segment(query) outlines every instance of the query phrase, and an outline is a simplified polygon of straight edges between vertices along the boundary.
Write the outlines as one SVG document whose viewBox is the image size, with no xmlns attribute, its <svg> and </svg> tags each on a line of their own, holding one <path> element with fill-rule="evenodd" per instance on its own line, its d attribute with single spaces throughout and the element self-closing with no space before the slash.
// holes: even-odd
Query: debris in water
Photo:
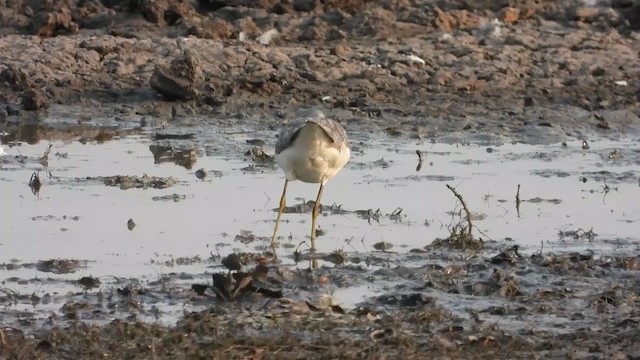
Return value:
<svg viewBox="0 0 640 360">
<path fill-rule="evenodd" d="M 31 177 L 28 185 L 31 189 L 32 193 L 37 196 L 38 195 L 41 188 L 42 184 L 40 180 L 38 172 L 34 172 Z"/>
<path fill-rule="evenodd" d="M 376 250 L 384 252 L 390 250 L 393 246 L 394 245 L 388 242 L 382 241 L 374 244 L 373 247 Z"/>
<path fill-rule="evenodd" d="M 491 263 L 496 264 L 504 264 L 515 265 L 519 260 L 525 259 L 518 253 L 519 245 L 513 245 L 513 246 L 501 252 L 495 256 L 491 259 Z"/>
<path fill-rule="evenodd" d="M 40 158 L 39 159 L 39 163 L 43 165 L 45 168 L 48 167 L 48 157 L 52 148 L 53 145 L 51 144 L 50 143 L 44 153 L 44 155 Z"/>
<path fill-rule="evenodd" d="M 78 283 L 86 288 L 93 288 L 98 287 L 101 283 L 99 279 L 91 276 L 84 276 L 78 280 Z"/>
<path fill-rule="evenodd" d="M 244 154 L 250 156 L 251 156 L 252 161 L 259 163 L 265 163 L 270 164 L 275 162 L 274 157 L 275 156 L 270 155 L 265 152 L 263 148 L 259 147 L 253 147 Z"/>
<path fill-rule="evenodd" d="M 368 221 L 368 223 L 371 223 L 371 220 L 378 222 L 379 222 L 381 215 L 380 209 L 378 209 L 374 211 L 371 209 L 367 209 L 369 210 L 356 210 L 355 212 L 358 217 L 362 219 L 364 219 Z"/>
<path fill-rule="evenodd" d="M 244 244 L 248 244 L 256 240 L 257 238 L 251 231 L 241 230 L 239 234 L 235 236 L 234 241 L 238 241 Z"/>
<path fill-rule="evenodd" d="M 75 272 L 81 265 L 81 261 L 74 259 L 52 259 L 50 260 L 42 261 L 38 261 L 36 265 L 36 270 L 44 272 L 50 272 L 56 274 L 66 274 Z"/>
<path fill-rule="evenodd" d="M 398 206 L 390 215 L 389 213 L 389 218 L 392 220 L 397 221 L 401 220 L 402 216 L 403 209 L 399 207 Z"/>
<path fill-rule="evenodd" d="M 520 191 L 521 185 L 519 184 L 517 185 L 516 202 L 516 206 L 517 216 L 520 217 L 520 206 L 521 202 L 520 195 Z"/>
<path fill-rule="evenodd" d="M 141 177 L 135 176 L 125 176 L 119 175 L 104 177 L 100 177 L 97 179 L 102 179 L 106 186 L 119 186 L 122 190 L 126 190 L 134 188 L 141 188 L 145 189 L 148 188 L 163 189 L 176 185 L 176 180 L 171 177 L 167 178 L 155 177 L 151 177 L 145 174 Z"/>
<path fill-rule="evenodd" d="M 213 286 L 208 287 L 216 294 L 217 297 L 226 301 L 231 301 L 237 299 L 238 295 L 245 294 L 258 293 L 268 298 L 282 298 L 283 294 L 281 290 L 275 290 L 267 288 L 264 284 L 269 282 L 267 278 L 269 269 L 262 265 L 257 265 L 252 273 L 238 271 L 232 274 L 230 269 L 229 274 L 217 273 L 212 274 Z M 207 285 L 196 284 L 191 286 L 195 292 L 204 294 L 206 290 L 202 287 Z"/>
<path fill-rule="evenodd" d="M 416 172 L 419 172 L 421 169 L 424 161 L 423 152 L 419 150 L 416 150 L 416 153 L 418 157 L 419 162 L 416 168 Z"/>
<path fill-rule="evenodd" d="M 68 157 L 68 153 L 64 153 L 56 152 L 54 155 L 59 159 L 67 159 Z"/>
<path fill-rule="evenodd" d="M 133 221 L 134 220 L 130 218 L 127 222 L 127 227 L 129 231 L 130 229 L 130 231 L 134 229 L 136 225 L 137 224 Z"/>
<path fill-rule="evenodd" d="M 335 265 L 341 265 L 345 263 L 347 259 L 347 254 L 342 250 L 335 250 L 333 252 L 322 257 L 322 260 L 330 262 L 334 264 Z M 375 249 L 375 244 L 374 247 Z"/>
<path fill-rule="evenodd" d="M 377 160 L 373 162 L 373 165 L 384 169 L 389 167 L 391 162 L 384 159 L 384 157 L 382 158 Z"/>
<path fill-rule="evenodd" d="M 186 133 L 164 132 L 158 132 L 153 135 L 153 139 L 156 140 L 187 140 L 192 139 L 195 137 L 195 133 Z"/>
<path fill-rule="evenodd" d="M 196 178 L 200 179 L 198 180 L 202 180 L 207 177 L 207 173 L 204 168 L 199 168 L 195 173 Z"/>
<path fill-rule="evenodd" d="M 575 240 L 585 240 L 592 241 L 597 235 L 593 230 L 593 228 L 587 231 L 583 230 L 581 227 L 575 230 L 571 230 L 559 231 L 559 236 L 560 240 L 564 240 L 566 237 L 571 238 Z"/>
<path fill-rule="evenodd" d="M 260 139 L 248 139 L 250 140 L 246 140 L 246 143 L 250 145 L 257 146 L 265 146 L 266 144 L 266 142 L 264 140 Z"/>
<path fill-rule="evenodd" d="M 169 201 L 178 202 L 186 199 L 186 195 L 182 195 L 174 193 L 172 194 L 160 196 L 156 196 L 152 197 L 153 202 L 154 201 Z"/>
<path fill-rule="evenodd" d="M 166 162 L 171 162 L 190 170 L 197 161 L 197 154 L 195 148 L 180 149 L 170 145 L 151 144 L 149 148 L 153 155 L 155 164 L 160 164 Z"/>
<path fill-rule="evenodd" d="M 231 271 L 238 271 L 242 270 L 242 265 L 240 259 L 240 258 L 237 253 L 232 253 L 222 259 L 221 264 Z"/>
<path fill-rule="evenodd" d="M 613 160 L 619 159 L 623 156 L 622 155 L 617 149 L 615 149 L 608 154 L 608 159 Z"/>
<path fill-rule="evenodd" d="M 455 249 L 476 250 L 483 248 L 483 241 L 480 239 L 474 239 L 472 232 L 473 227 L 472 218 L 472 214 L 463 198 L 454 188 L 447 184 L 446 187 L 451 191 L 458 200 L 463 208 L 460 212 L 461 219 L 456 223 L 449 226 L 449 236 L 444 239 L 435 239 L 429 247 L 447 247 Z M 462 211 L 464 211 L 465 215 L 462 219 Z"/>
</svg>

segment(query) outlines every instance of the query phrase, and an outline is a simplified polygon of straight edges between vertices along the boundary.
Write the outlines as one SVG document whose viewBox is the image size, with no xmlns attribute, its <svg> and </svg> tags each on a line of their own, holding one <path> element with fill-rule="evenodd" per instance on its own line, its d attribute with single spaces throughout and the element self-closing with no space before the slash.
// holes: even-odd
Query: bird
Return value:
<svg viewBox="0 0 640 360">
<path fill-rule="evenodd" d="M 281 217 L 286 205 L 286 194 L 288 183 L 297 180 L 307 183 L 319 183 L 319 188 L 315 203 L 312 210 L 311 233 L 311 252 L 316 252 L 316 226 L 322 194 L 326 183 L 345 167 L 350 158 L 351 151 L 346 131 L 340 123 L 333 119 L 327 117 L 322 111 L 315 109 L 306 109 L 298 112 L 297 116 L 289 122 L 282 125 L 275 145 L 275 153 L 274 160 L 285 173 L 285 181 L 280 201 L 271 244 L 274 248 Z"/>
</svg>

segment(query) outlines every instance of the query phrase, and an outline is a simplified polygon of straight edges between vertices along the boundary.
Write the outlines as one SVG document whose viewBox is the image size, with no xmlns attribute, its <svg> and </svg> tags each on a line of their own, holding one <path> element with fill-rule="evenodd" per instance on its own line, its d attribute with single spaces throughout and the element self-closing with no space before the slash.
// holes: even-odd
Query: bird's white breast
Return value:
<svg viewBox="0 0 640 360">
<path fill-rule="evenodd" d="M 280 153 L 275 156 L 275 160 L 284 171 L 288 180 L 292 181 L 297 180 L 310 183 L 324 183 L 337 174 L 346 164 L 350 157 L 350 151 L 348 146 L 334 147 L 331 139 L 324 131 L 321 127 L 313 123 L 308 123 L 301 128 L 300 132 L 292 145 Z"/>
</svg>

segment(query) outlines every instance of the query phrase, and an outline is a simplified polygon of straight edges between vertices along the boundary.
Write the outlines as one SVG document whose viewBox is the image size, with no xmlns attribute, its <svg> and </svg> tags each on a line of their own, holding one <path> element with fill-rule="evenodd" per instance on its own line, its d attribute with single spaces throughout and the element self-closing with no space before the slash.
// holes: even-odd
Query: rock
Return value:
<svg viewBox="0 0 640 360">
<path fill-rule="evenodd" d="M 0 74 L 0 83 L 5 83 L 10 85 L 11 89 L 15 91 L 21 91 L 29 87 L 30 82 L 27 74 L 24 70 L 12 65 L 8 65 Z"/>
<path fill-rule="evenodd" d="M 354 29 L 351 31 L 354 35 L 361 36 L 376 36 L 383 37 L 392 31 L 397 24 L 397 17 L 393 12 L 380 8 L 375 8 L 359 12 L 344 25 Z"/>
<path fill-rule="evenodd" d="M 22 98 L 22 104 L 24 109 L 30 111 L 40 110 L 48 105 L 48 100 L 45 94 L 41 90 L 37 89 L 29 89 L 24 92 Z"/>
<path fill-rule="evenodd" d="M 636 4 L 623 10 L 622 14 L 629 24 L 629 27 L 634 30 L 640 30 L 640 1 L 637 1 Z"/>
<path fill-rule="evenodd" d="M 453 78 L 451 74 L 452 73 L 450 73 L 446 71 L 439 71 L 431 77 L 429 79 L 429 84 L 434 85 L 443 86 L 451 82 Z"/>
<path fill-rule="evenodd" d="M 318 5 L 316 1 L 317 0 L 293 0 L 293 8 L 295 11 L 302 12 L 310 12 L 314 10 L 317 6 Z"/>
<path fill-rule="evenodd" d="M 135 68 L 132 64 L 126 64 L 122 61 L 116 60 L 106 60 L 103 64 L 108 73 L 111 73 L 119 75 L 123 75 L 130 74 L 134 72 Z"/>
<path fill-rule="evenodd" d="M 189 34 L 200 38 L 211 39 L 228 39 L 232 37 L 234 32 L 233 26 L 224 20 L 217 18 L 210 22 L 206 22 L 196 25 L 192 26 L 188 31 Z"/>
<path fill-rule="evenodd" d="M 631 350 L 627 355 L 629 360 L 640 360 L 640 350 Z"/>
<path fill-rule="evenodd" d="M 527 107 L 535 106 L 536 104 L 534 97 L 528 96 L 524 98 L 524 106 Z"/>
<path fill-rule="evenodd" d="M 281 1 L 277 3 L 271 8 L 270 12 L 280 15 L 291 13 L 293 9 L 292 8 L 289 4 L 289 2 L 285 3 Z"/>
<path fill-rule="evenodd" d="M 574 12 L 570 15 L 573 20 L 584 21 L 592 21 L 596 19 L 601 13 L 601 9 L 597 7 L 588 7 L 580 7 L 574 10 Z"/>
<path fill-rule="evenodd" d="M 191 51 L 185 51 L 182 57 L 174 59 L 171 63 L 170 68 L 171 72 L 175 75 L 182 77 L 193 83 L 199 83 L 202 79 L 202 72 L 200 62 L 195 56 L 193 56 Z"/>
<path fill-rule="evenodd" d="M 60 10 L 59 12 L 40 12 L 31 23 L 32 33 L 39 36 L 46 37 L 54 36 L 65 33 L 74 33 L 78 31 L 79 27 L 72 19 L 72 14 L 68 7 L 64 6 Z"/>
<path fill-rule="evenodd" d="M 510 34 L 504 38 L 504 43 L 508 45 L 517 45 L 522 46 L 529 49 L 534 50 L 539 46 L 539 39 L 529 35 L 519 34 Z"/>
<path fill-rule="evenodd" d="M 309 26 L 304 29 L 298 38 L 299 41 L 322 41 L 324 40 L 324 36 L 322 32 L 316 27 Z"/>
<path fill-rule="evenodd" d="M 274 29 L 269 29 L 271 30 L 266 31 L 256 38 L 256 41 L 262 45 L 267 45 L 271 43 L 273 39 L 275 39 L 279 34 L 278 30 Z"/>
<path fill-rule="evenodd" d="M 150 81 L 150 86 L 159 93 L 166 99 L 171 101 L 176 100 L 189 100 L 194 98 L 195 94 L 192 82 L 187 79 L 171 74 L 170 69 L 160 65 L 155 67 L 155 69 Z"/>
<path fill-rule="evenodd" d="M 260 33 L 260 29 L 253 20 L 252 18 L 248 17 L 244 17 L 240 19 L 233 22 L 235 27 L 236 27 L 247 35 L 250 36 L 254 36 Z"/>
<path fill-rule="evenodd" d="M 178 1 L 174 2 L 172 1 L 168 9 L 164 13 L 164 20 L 167 25 L 172 26 L 176 24 L 180 20 L 184 18 L 193 18 L 196 14 L 195 10 L 194 10 L 189 1 Z"/>
<path fill-rule="evenodd" d="M 347 37 L 345 33 L 341 30 L 336 28 L 331 28 L 326 31 L 326 33 L 325 37 L 327 41 L 331 41 L 342 40 L 346 38 Z"/>
<path fill-rule="evenodd" d="M 519 19 L 520 14 L 520 10 L 516 8 L 510 7 L 506 7 L 501 10 L 499 19 L 500 18 L 504 23 L 508 23 L 508 24 L 517 22 Z"/>
<path fill-rule="evenodd" d="M 216 11 L 228 5 L 228 1 L 212 0 L 197 0 L 198 5 L 200 10 L 209 11 Z"/>
<path fill-rule="evenodd" d="M 11 104 L 7 104 L 5 108 L 6 112 L 8 116 L 16 116 L 20 115 L 21 110 L 18 107 Z"/>
<path fill-rule="evenodd" d="M 435 23 L 436 27 L 445 32 L 450 32 L 455 29 L 462 28 L 477 27 L 480 22 L 477 16 L 471 14 L 465 10 L 454 10 L 447 12 L 445 12 L 440 9 L 436 7 L 435 9 L 436 15 Z"/>
<path fill-rule="evenodd" d="M 142 15 L 144 19 L 152 23 L 160 25 L 167 25 L 171 26 L 176 24 L 180 19 L 193 17 L 196 13 L 189 1 L 154 0 L 138 0 L 136 1 L 130 1 L 126 10 L 132 13 L 138 13 Z"/>
<path fill-rule="evenodd" d="M 363 5 L 367 3 L 367 1 L 357 0 L 323 0 L 322 2 L 324 3 L 325 9 L 338 9 L 346 13 L 354 14 L 361 10 L 362 10 Z"/>
<path fill-rule="evenodd" d="M 100 55 L 97 51 L 88 49 L 80 49 L 76 52 L 76 56 L 75 56 L 77 61 L 83 61 L 87 63 L 88 64 L 93 65 L 99 63 L 101 59 Z"/>
<path fill-rule="evenodd" d="M 609 127 L 618 131 L 622 133 L 635 133 L 640 131 L 640 117 L 632 112 L 627 110 L 603 110 L 598 113 L 603 122 L 607 123 Z"/>
<path fill-rule="evenodd" d="M 337 43 L 331 50 L 331 55 L 337 56 L 340 57 L 344 57 L 348 54 L 348 50 L 347 46 L 343 43 Z"/>
<path fill-rule="evenodd" d="M 182 57 L 177 58 L 172 61 L 169 68 L 161 65 L 157 65 L 150 80 L 150 86 L 168 100 L 192 100 L 197 94 L 196 87 L 202 80 L 202 73 L 199 62 L 189 51 L 185 51 Z"/>
</svg>

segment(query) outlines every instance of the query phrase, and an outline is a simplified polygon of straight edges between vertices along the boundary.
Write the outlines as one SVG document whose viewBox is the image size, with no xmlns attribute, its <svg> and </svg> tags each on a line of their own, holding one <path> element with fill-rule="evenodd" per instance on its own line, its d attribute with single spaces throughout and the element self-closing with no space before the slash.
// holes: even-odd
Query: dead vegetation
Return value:
<svg viewBox="0 0 640 360">
<path fill-rule="evenodd" d="M 452 219 L 452 223 L 448 225 L 449 236 L 443 239 L 439 238 L 434 240 L 429 246 L 431 248 L 445 248 L 476 251 L 483 248 L 483 243 L 482 239 L 473 237 L 473 229 L 472 214 L 462 196 L 454 188 L 447 184 L 446 187 L 454 194 L 462 209 L 453 212 L 458 218 L 458 220 Z"/>
<path fill-rule="evenodd" d="M 211 261 L 229 270 L 213 273 L 212 283 L 195 284 L 185 293 L 154 289 L 153 281 L 143 287 L 121 278 L 111 291 L 106 278 L 83 277 L 75 281 L 84 290 L 83 300 L 65 302 L 57 315 L 36 332 L 23 332 L 23 326 L 11 323 L 0 328 L 0 357 L 15 359 L 82 358 L 168 358 L 381 359 L 393 357 L 408 358 L 525 359 L 544 354 L 550 358 L 565 358 L 589 346 L 597 357 L 626 356 L 640 349 L 635 335 L 640 313 L 635 310 L 640 304 L 636 283 L 615 281 L 614 273 L 627 278 L 638 270 L 638 257 L 595 256 L 592 252 L 557 254 L 537 252 L 530 256 L 521 255 L 517 246 L 505 247 L 491 257 L 487 246 L 473 257 L 462 259 L 453 252 L 444 251 L 437 257 L 426 261 L 424 266 L 411 266 L 410 255 L 396 255 L 401 266 L 383 268 L 374 272 L 358 270 L 347 263 L 333 269 L 321 269 L 319 273 L 269 263 L 262 254 L 233 253 L 224 257 L 212 256 Z M 206 310 L 185 312 L 175 326 L 162 326 L 138 321 L 138 314 L 150 314 L 147 301 L 155 303 L 164 297 L 187 303 L 205 302 Z M 381 294 L 350 308 L 342 307 L 328 292 L 335 286 L 352 286 L 363 282 L 368 284 L 391 283 Z M 105 306 L 124 318 L 96 326 L 90 314 L 102 313 Z M 29 300 L 29 296 L 6 290 L 0 300 L 4 305 Z M 552 318 L 567 319 L 561 333 L 555 332 L 539 314 L 553 314 Z M 475 299 L 464 308 L 451 302 L 451 296 Z M 85 301 L 97 292 L 102 293 L 95 304 Z M 22 325 L 38 323 L 22 316 Z M 572 327 L 570 319 L 578 320 L 580 325 Z M 354 277 L 361 279 L 355 283 L 346 280 Z M 163 281 L 171 282 L 168 274 Z"/>
<path fill-rule="evenodd" d="M 98 179 L 102 180 L 106 186 L 116 186 L 123 190 L 135 188 L 147 189 L 145 188 L 163 189 L 176 185 L 176 180 L 171 177 L 166 178 L 151 176 L 144 173 L 142 177 L 134 176 L 119 175 L 103 177 L 99 177 Z"/>
<path fill-rule="evenodd" d="M 32 174 L 28 185 L 32 192 L 35 196 L 38 196 L 41 188 L 42 187 L 42 183 L 40 179 L 39 174 L 38 172 L 37 172 L 32 173 Z"/>
<path fill-rule="evenodd" d="M 558 235 L 559 239 L 564 241 L 565 239 L 580 240 L 584 240 L 593 241 L 597 235 L 593 230 L 593 228 L 588 229 L 590 230 L 585 230 L 580 228 L 573 230 L 559 230 Z"/>
<path fill-rule="evenodd" d="M 54 273 L 55 274 L 63 274 L 72 273 L 76 271 L 83 265 L 82 261 L 75 259 L 52 259 L 50 260 L 40 261 L 36 263 L 36 268 L 38 271 Z"/>
<path fill-rule="evenodd" d="M 197 156 L 195 148 L 182 148 L 169 144 L 154 143 L 148 147 L 153 155 L 155 164 L 170 162 L 183 167 L 188 170 L 192 169 L 193 165 L 197 162 Z"/>
<path fill-rule="evenodd" d="M 416 311 L 398 311 L 382 314 L 363 309 L 343 313 L 316 311 L 301 315 L 290 312 L 292 308 L 276 314 L 258 312 L 242 315 L 226 315 L 219 309 L 187 314 L 176 327 L 168 327 L 116 320 L 104 326 L 97 326 L 76 322 L 66 328 L 55 328 L 42 332 L 37 336 L 28 336 L 14 328 L 3 327 L 0 331 L 0 354 L 15 359 L 78 358 L 137 358 L 159 359 L 179 357 L 197 359 L 223 358 L 230 359 L 364 359 L 380 359 L 402 357 L 409 359 L 433 358 L 498 359 L 523 359 L 546 353 L 548 358 L 562 358 L 590 346 L 595 354 L 619 354 L 623 356 L 638 349 L 633 332 L 616 330 L 613 325 L 605 325 L 602 330 L 582 329 L 574 333 L 558 335 L 548 331 L 531 331 L 513 334 L 482 324 L 484 314 L 476 314 L 478 326 L 457 326 L 455 317 L 439 308 L 428 305 Z M 618 323 L 621 328 L 631 329 L 634 323 Z M 607 350 L 598 346 L 607 340 Z M 617 336 L 603 336 L 612 330 Z"/>
</svg>

